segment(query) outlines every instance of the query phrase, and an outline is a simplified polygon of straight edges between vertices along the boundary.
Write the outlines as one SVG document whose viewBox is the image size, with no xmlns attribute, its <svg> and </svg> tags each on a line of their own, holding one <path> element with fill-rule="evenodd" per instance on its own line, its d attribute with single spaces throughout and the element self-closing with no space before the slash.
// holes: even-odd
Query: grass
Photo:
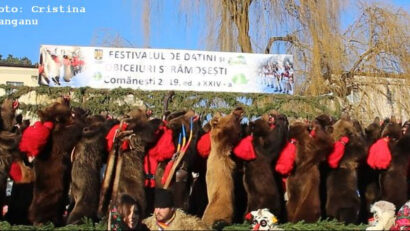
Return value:
<svg viewBox="0 0 410 231">
<path fill-rule="evenodd" d="M 321 220 L 315 223 L 304 223 L 306 222 L 290 223 L 280 224 L 279 227 L 285 230 L 365 230 L 366 226 L 365 224 L 355 225 L 352 224 L 346 225 L 335 220 Z M 88 219 L 84 219 L 85 223 L 81 225 L 69 225 L 62 227 L 57 228 L 51 223 L 45 225 L 39 226 L 10 225 L 8 222 L 4 221 L 0 222 L 0 230 L 106 230 L 106 224 L 103 222 L 98 223 L 94 223 Z M 230 226 L 225 227 L 224 230 L 250 230 L 251 228 L 249 224 L 246 223 L 242 224 L 234 224 Z"/>
</svg>

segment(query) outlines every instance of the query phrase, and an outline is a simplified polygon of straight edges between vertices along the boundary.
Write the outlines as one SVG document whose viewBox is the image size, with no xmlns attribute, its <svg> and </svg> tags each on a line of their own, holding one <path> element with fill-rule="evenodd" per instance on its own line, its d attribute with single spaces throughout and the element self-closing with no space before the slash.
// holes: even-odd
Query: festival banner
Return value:
<svg viewBox="0 0 410 231">
<path fill-rule="evenodd" d="M 294 88 L 293 63 L 293 56 L 285 54 L 258 54 L 223 52 L 215 52 L 191 50 L 157 49 L 118 48 L 108 47 L 89 47 L 42 45 L 40 49 L 39 81 L 40 85 L 55 86 L 106 88 L 112 89 L 117 87 L 147 90 L 166 90 L 255 93 L 293 94 Z"/>
</svg>

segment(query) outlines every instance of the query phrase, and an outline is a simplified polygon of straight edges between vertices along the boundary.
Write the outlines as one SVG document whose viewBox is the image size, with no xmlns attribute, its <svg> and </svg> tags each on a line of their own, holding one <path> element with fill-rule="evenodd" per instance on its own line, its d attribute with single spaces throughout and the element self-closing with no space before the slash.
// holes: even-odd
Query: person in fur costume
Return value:
<svg viewBox="0 0 410 231">
<path fill-rule="evenodd" d="M 155 192 L 155 197 L 154 208 L 155 206 L 154 214 L 143 221 L 143 225 L 144 224 L 151 230 L 210 230 L 210 228 L 202 221 L 197 217 L 185 214 L 183 211 L 174 207 L 173 197 L 171 191 L 163 189 L 157 188 Z"/>
</svg>

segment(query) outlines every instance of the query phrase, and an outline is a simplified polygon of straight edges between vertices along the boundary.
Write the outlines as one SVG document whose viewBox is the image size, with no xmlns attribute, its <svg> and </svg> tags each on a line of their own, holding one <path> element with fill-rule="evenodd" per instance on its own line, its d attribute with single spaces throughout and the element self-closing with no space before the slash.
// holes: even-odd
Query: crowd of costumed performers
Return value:
<svg viewBox="0 0 410 231">
<path fill-rule="evenodd" d="M 320 219 L 334 219 L 347 224 L 367 223 L 369 230 L 400 230 L 410 227 L 408 178 L 410 147 L 410 122 L 397 120 L 394 116 L 382 120 L 377 117 L 371 124 L 364 126 L 346 113 L 337 118 L 325 114 L 319 115 L 312 120 L 289 117 L 273 109 L 244 124 L 244 108 L 237 107 L 227 114 L 217 112 L 208 120 L 189 109 L 165 111 L 161 118 L 155 118 L 148 107 L 134 108 L 115 118 L 108 113 L 92 114 L 87 108 L 71 107 L 69 97 L 59 97 L 55 102 L 38 110 L 38 121 L 29 121 L 18 113 L 18 101 L 6 98 L 1 104 L 0 138 L 0 205 L 3 209 L 0 218 L 12 224 L 39 225 L 51 222 L 56 226 L 85 223 L 85 216 L 95 222 L 107 222 L 107 230 L 189 230 L 220 229 L 230 224 L 248 221 L 254 229 L 265 230 L 279 229 L 278 225 L 288 222 L 316 222 Z"/>
</svg>

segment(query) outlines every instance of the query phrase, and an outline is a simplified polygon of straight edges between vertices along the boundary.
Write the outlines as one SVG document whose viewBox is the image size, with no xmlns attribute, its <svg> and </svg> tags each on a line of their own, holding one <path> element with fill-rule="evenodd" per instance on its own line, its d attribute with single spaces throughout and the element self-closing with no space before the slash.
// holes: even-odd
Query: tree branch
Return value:
<svg viewBox="0 0 410 231">
<path fill-rule="evenodd" d="M 355 62 L 349 72 L 350 73 L 354 73 L 360 64 L 366 59 L 368 59 L 368 56 L 378 49 L 380 43 L 377 43 L 376 45 L 370 48 L 359 56 L 358 60 Z"/>
<path fill-rule="evenodd" d="M 293 43 L 296 41 L 296 37 L 293 35 L 288 35 L 286 36 L 275 36 L 270 38 L 267 45 L 265 49 L 265 54 L 269 54 L 270 52 L 270 48 L 275 41 L 283 41 Z"/>
</svg>

